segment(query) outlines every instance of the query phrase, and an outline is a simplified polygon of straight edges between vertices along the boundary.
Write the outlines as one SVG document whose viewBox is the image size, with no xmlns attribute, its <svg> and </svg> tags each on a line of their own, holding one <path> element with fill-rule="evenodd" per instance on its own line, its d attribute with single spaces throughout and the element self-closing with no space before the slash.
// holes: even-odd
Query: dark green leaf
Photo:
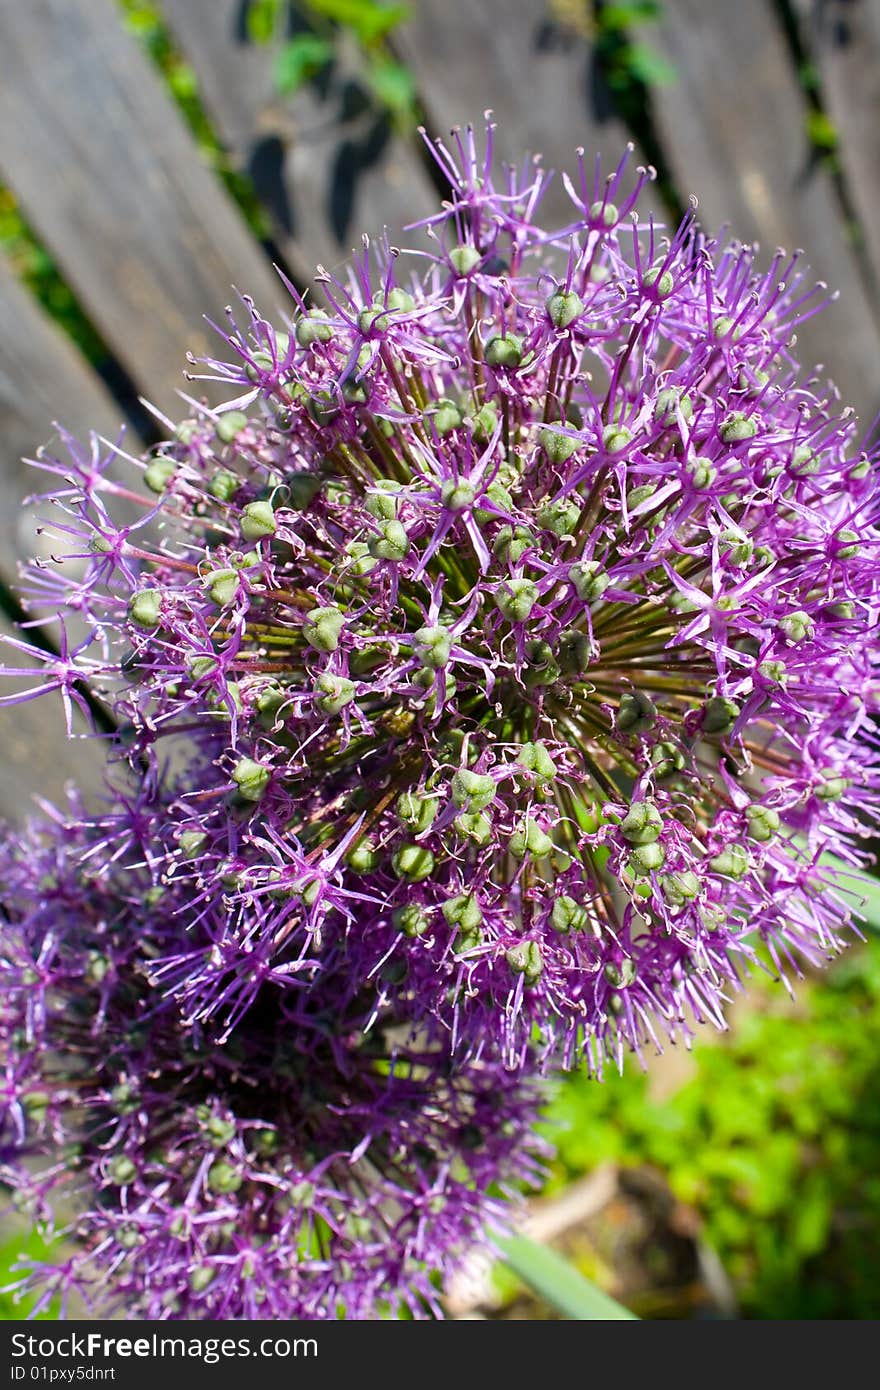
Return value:
<svg viewBox="0 0 880 1390">
<path fill-rule="evenodd" d="M 332 44 L 318 35 L 304 33 L 297 36 L 278 52 L 274 65 L 274 76 L 276 88 L 283 94 L 292 93 L 313 77 L 331 61 L 334 52 Z"/>
</svg>

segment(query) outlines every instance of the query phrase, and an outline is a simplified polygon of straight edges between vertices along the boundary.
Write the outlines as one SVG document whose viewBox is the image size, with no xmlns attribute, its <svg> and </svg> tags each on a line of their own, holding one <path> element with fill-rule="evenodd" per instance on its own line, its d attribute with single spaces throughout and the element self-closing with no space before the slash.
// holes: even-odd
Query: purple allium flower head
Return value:
<svg viewBox="0 0 880 1390">
<path fill-rule="evenodd" d="M 36 683 L 76 701 L 86 679 L 119 719 L 110 807 L 74 849 L 121 916 L 127 977 L 149 982 L 150 1047 L 180 1084 L 171 1131 L 176 1153 L 212 1098 L 188 1088 L 183 1033 L 215 1053 L 222 1123 L 236 1123 L 231 1166 L 248 1200 L 259 1185 L 227 1081 L 243 1039 L 242 1087 L 273 1069 L 247 1040 L 285 1024 L 317 1074 L 377 1115 L 417 1083 L 454 1117 L 506 1066 L 496 1097 L 519 1134 L 529 1102 L 517 1088 L 538 1066 L 590 1066 L 715 1021 L 746 970 L 768 955 L 781 974 L 836 952 L 854 913 L 839 866 L 866 862 L 859 842 L 877 822 L 877 460 L 831 388 L 801 374 L 792 353 L 796 325 L 822 305 L 794 256 L 759 271 L 752 248 L 709 241 L 689 217 L 671 238 L 636 213 L 645 171 L 630 177 L 625 159 L 607 181 L 579 162 L 568 226 L 541 228 L 542 170 L 495 172 L 469 133 L 433 150 L 452 187 L 451 201 L 427 225 L 430 253 L 367 246 L 343 282 L 322 271 L 323 308 L 294 301 L 284 327 L 269 324 L 246 299 L 247 325 L 224 333 L 226 353 L 203 368 L 225 405 L 197 402 L 166 444 L 140 461 L 142 490 L 109 483 L 96 447 L 45 461 L 79 571 L 34 569 L 27 593 L 84 619 L 91 636 L 58 661 L 33 648 Z M 389 1030 L 410 1059 L 404 1072 L 363 1071 L 364 1049 Z M 333 1152 L 356 1152 L 351 1126 L 327 1119 Z M 142 930 L 145 891 L 162 897 L 162 929 Z M 140 1177 L 149 1152 L 126 1133 L 122 1148 Z M 490 1161 L 503 1170 L 513 1153 L 503 1133 Z M 117 500 L 140 507 L 140 520 L 114 521 Z M 455 1241 L 476 1210 L 460 1197 Z M 456 1148 L 449 1133 L 425 1140 L 439 1154 Z M 21 1007 L 38 1008 L 39 990 L 24 987 Z M 132 1178 L 136 1210 L 155 1210 Z M 201 1195 L 207 1180 L 199 1167 L 185 1170 Z M 314 1182 L 304 1156 L 295 1182 Z M 195 1292 L 221 1299 L 223 1281 Z"/>
<path fill-rule="evenodd" d="M 0 1180 L 13 1188 L 19 1209 L 44 1222 L 76 1212 L 65 1232 L 77 1242 L 57 1265 L 39 1267 L 27 1282 L 50 1294 L 76 1292 L 105 1312 L 119 1308 L 145 1318 L 362 1318 L 405 1307 L 416 1316 L 438 1312 L 439 1277 L 480 1238 L 486 1223 L 502 1226 L 505 1190 L 536 1178 L 539 1146 L 532 1133 L 539 1094 L 527 1078 L 515 1080 L 487 1059 L 452 1070 L 436 1046 L 416 1041 L 405 1021 L 385 1009 L 376 1027 L 364 1032 L 363 1002 L 335 951 L 308 988 L 281 991 L 265 981 L 241 1026 L 223 1043 L 182 1017 L 151 974 L 150 963 L 180 944 L 175 886 L 155 887 L 146 868 L 94 871 L 87 837 L 76 825 L 59 822 L 7 838 L 0 852 L 4 908 L 0 1021 L 5 1080 L 0 1105 Z"/>
</svg>

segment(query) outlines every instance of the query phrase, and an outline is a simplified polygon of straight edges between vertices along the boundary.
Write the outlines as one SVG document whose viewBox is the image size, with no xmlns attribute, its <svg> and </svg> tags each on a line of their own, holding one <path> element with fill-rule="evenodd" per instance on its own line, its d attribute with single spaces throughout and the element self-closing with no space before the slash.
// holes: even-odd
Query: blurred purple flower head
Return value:
<svg viewBox="0 0 880 1390">
<path fill-rule="evenodd" d="M 546 175 L 534 164 L 499 181 L 469 132 L 432 149 L 453 190 L 449 204 L 428 223 L 429 253 L 366 246 L 344 283 L 322 271 L 323 308 L 308 307 L 293 288 L 290 321 L 274 327 L 246 300 L 247 326 L 229 328 L 225 358 L 203 365 L 224 406 L 196 402 L 169 442 L 142 461 L 141 523 L 120 525 L 100 448 L 46 461 L 83 574 L 32 572 L 28 596 L 69 608 L 92 629 L 92 643 L 32 668 L 39 685 L 76 700 L 80 675 L 101 692 L 120 723 L 116 758 L 134 782 L 64 856 L 91 865 L 95 892 L 110 892 L 129 956 L 123 974 L 149 982 L 148 1034 L 166 1080 L 150 1109 L 173 1102 L 172 1151 L 203 1130 L 215 1083 L 190 1084 L 182 1035 L 212 1056 L 237 1193 L 284 1204 L 261 1185 L 249 1144 L 278 1059 L 265 1041 L 279 1032 L 371 1118 L 396 1143 L 400 1089 L 423 1087 L 413 1121 L 435 1153 L 453 1153 L 459 1107 L 485 1107 L 500 1066 L 512 1074 L 493 1093 L 520 1137 L 529 1105 L 516 1086 L 538 1068 L 602 1065 L 714 1021 L 747 970 L 768 956 L 781 975 L 834 954 L 853 916 L 838 865 L 859 865 L 877 816 L 876 675 L 878 595 L 876 463 L 832 389 L 801 375 L 790 350 L 798 323 L 822 306 L 794 256 L 757 271 L 752 249 L 709 241 L 688 218 L 670 239 L 636 211 L 647 173 L 621 166 L 606 180 L 579 161 L 569 225 L 551 232 L 538 224 Z M 106 1119 L 131 1165 L 135 1209 L 154 1212 L 141 1187 L 153 1140 Z M 201 1142 L 200 1168 L 175 1168 L 168 1210 L 210 1189 L 211 1141 Z M 403 1074 L 365 1069 L 363 1058 L 388 1029 L 410 1059 Z M 406 1172 L 409 1198 L 387 1188 L 361 1220 L 385 1221 L 430 1179 Z M 230 1256 L 222 1245 L 198 1298 L 220 1310 Z M 450 1248 L 477 1222 L 464 1184 L 448 1231 Z M 321 1188 L 322 1157 L 297 1150 L 295 1183 Z M 348 1156 L 358 1147 L 348 1120 L 332 1119 L 325 1142 Z M 305 1217 L 269 1220 L 299 1250 Z M 387 1266 L 366 1261 L 365 1294 L 389 1282 Z M 122 1281 L 158 1250 L 118 1258 Z M 496 1136 L 489 1163 L 512 1163 L 513 1147 Z M 431 1087 L 448 1119 L 433 1138 Z M 156 894 L 149 932 L 138 926 L 147 894 Z"/>
</svg>

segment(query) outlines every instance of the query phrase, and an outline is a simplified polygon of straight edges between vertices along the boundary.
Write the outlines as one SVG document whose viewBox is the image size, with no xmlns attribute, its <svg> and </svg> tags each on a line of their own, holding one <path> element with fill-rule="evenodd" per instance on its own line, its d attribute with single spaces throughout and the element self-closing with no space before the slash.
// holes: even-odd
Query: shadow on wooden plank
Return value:
<svg viewBox="0 0 880 1390">
<path fill-rule="evenodd" d="M 162 8 L 176 38 L 199 79 L 202 97 L 220 134 L 242 168 L 247 168 L 273 218 L 277 243 L 304 284 L 309 281 L 318 262 L 333 270 L 360 242 L 362 232 L 377 238 L 386 226 L 393 241 L 405 225 L 435 211 L 437 199 L 413 146 L 395 133 L 386 113 L 376 106 L 359 74 L 357 55 L 342 35 L 334 64 L 324 75 L 287 98 L 279 95 L 272 76 L 278 44 L 258 45 L 248 40 L 242 0 L 163 0 Z"/>
</svg>

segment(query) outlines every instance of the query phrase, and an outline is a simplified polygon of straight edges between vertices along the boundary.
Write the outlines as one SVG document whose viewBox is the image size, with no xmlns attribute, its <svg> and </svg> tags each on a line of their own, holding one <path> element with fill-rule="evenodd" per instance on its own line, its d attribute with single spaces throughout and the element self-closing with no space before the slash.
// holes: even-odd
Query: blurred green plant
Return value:
<svg viewBox="0 0 880 1390">
<path fill-rule="evenodd" d="M 0 1320 L 20 1320 L 32 1315 L 31 1311 L 37 1300 L 35 1296 L 16 1299 L 11 1289 L 22 1277 L 22 1270 L 14 1268 L 24 1256 L 36 1260 L 44 1259 L 50 1248 L 36 1231 L 7 1238 L 0 1236 Z M 57 1318 L 59 1312 L 56 1300 L 50 1306 L 33 1316 L 45 1320 Z"/>
<path fill-rule="evenodd" d="M 880 1314 L 880 1123 L 880 941 L 874 938 L 844 957 L 825 977 L 800 985 L 793 1008 L 776 984 L 752 990 L 750 1006 L 739 1011 L 732 1034 L 695 1045 L 695 1075 L 666 1100 L 652 1099 L 649 1078 L 629 1067 L 622 1078 L 610 1074 L 602 1085 L 576 1076 L 563 1082 L 548 1112 L 546 1131 L 558 1152 L 551 1192 L 606 1161 L 622 1165 L 650 1165 L 664 1173 L 674 1195 L 701 1214 L 704 1239 L 713 1247 L 734 1284 L 744 1316 L 760 1318 L 874 1318 Z"/>
<path fill-rule="evenodd" d="M 246 12 L 247 32 L 256 43 L 282 42 L 275 57 L 274 72 L 276 88 L 283 95 L 290 95 L 307 83 L 324 77 L 340 59 L 340 42 L 346 34 L 357 48 L 361 76 L 371 100 L 403 129 L 412 127 L 419 117 L 414 79 L 408 68 L 397 60 L 389 44 L 394 32 L 411 14 L 410 6 L 376 0 L 296 0 L 248 0 Z"/>
<path fill-rule="evenodd" d="M 200 153 L 206 164 L 215 171 L 240 209 L 251 231 L 262 241 L 270 237 L 270 221 L 256 194 L 251 180 L 234 166 L 204 108 L 195 72 L 178 51 L 159 7 L 150 0 L 117 0 L 127 29 L 137 38 L 159 71 L 167 90 L 179 108 L 195 139 Z"/>
</svg>

